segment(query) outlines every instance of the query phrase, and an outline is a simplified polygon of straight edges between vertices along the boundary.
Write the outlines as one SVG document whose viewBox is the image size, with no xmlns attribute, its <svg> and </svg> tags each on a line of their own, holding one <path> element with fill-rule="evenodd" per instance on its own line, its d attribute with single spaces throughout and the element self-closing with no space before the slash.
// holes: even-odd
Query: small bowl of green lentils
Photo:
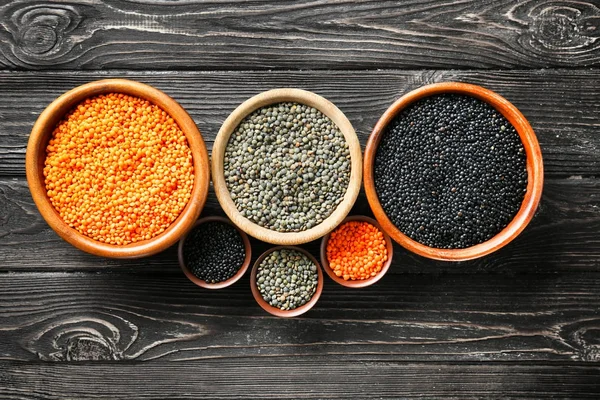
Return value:
<svg viewBox="0 0 600 400">
<path fill-rule="evenodd" d="M 259 305 L 270 314 L 280 317 L 294 317 L 303 314 L 312 308 L 317 302 L 322 292 L 324 277 L 318 262 L 310 253 L 303 249 L 293 246 L 278 246 L 268 250 L 259 257 L 252 268 L 250 280 L 252 294 Z"/>
<path fill-rule="evenodd" d="M 187 234 L 180 239 L 178 250 L 179 265 L 185 274 L 192 282 L 201 287 L 211 289 L 219 289 L 227 287 L 238 281 L 248 269 L 251 258 L 251 246 L 247 235 L 224 217 L 212 216 L 199 219 Z"/>
<path fill-rule="evenodd" d="M 347 216 L 359 193 L 362 180 L 362 152 L 356 133 L 347 118 L 333 103 L 314 93 L 298 89 L 285 88 L 267 91 L 250 98 L 233 111 L 223 124 L 215 140 L 212 152 L 212 176 L 215 193 L 222 208 L 235 225 L 250 235 L 268 243 L 283 245 L 297 245 L 317 239 L 331 231 Z"/>
</svg>

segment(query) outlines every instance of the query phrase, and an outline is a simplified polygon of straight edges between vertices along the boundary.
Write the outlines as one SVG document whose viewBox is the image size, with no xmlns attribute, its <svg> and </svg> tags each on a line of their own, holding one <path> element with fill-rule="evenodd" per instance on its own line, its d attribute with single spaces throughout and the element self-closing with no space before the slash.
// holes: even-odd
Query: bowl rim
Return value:
<svg viewBox="0 0 600 400">
<path fill-rule="evenodd" d="M 442 82 L 420 87 L 406 94 L 392 104 L 382 115 L 371 132 L 366 146 L 363 170 L 365 190 L 368 202 L 376 218 L 386 232 L 399 244 L 405 248 L 417 254 L 428 258 L 447 261 L 463 261 L 478 258 L 491 253 L 505 246 L 521 233 L 532 219 L 540 201 L 543 187 L 543 164 L 541 150 L 536 136 L 530 124 L 521 112 L 510 102 L 498 94 L 481 86 L 459 82 Z M 527 190 L 520 208 L 509 224 L 493 237 L 482 243 L 463 249 L 442 249 L 426 246 L 408 237 L 397 228 L 386 215 L 381 205 L 375 188 L 374 175 L 374 162 L 377 149 L 386 127 L 402 110 L 412 103 L 425 97 L 445 93 L 452 93 L 472 96 L 489 104 L 502 114 L 513 126 L 519 135 L 527 156 L 527 167 L 528 179 Z"/>
<path fill-rule="evenodd" d="M 347 222 L 355 221 L 366 222 L 374 226 L 382 232 L 386 244 L 387 254 L 388 257 L 381 270 L 377 275 L 363 280 L 345 280 L 335 274 L 329 265 L 327 257 L 327 245 L 333 231 L 324 236 L 321 240 L 320 249 L 320 256 L 322 268 L 333 281 L 343 286 L 351 288 L 361 288 L 369 286 L 379 281 L 388 271 L 391 265 L 393 257 L 393 243 L 390 237 L 376 220 L 367 216 L 361 215 L 353 215 L 345 218 L 338 227 L 341 226 Z"/>
<path fill-rule="evenodd" d="M 324 277 L 319 263 L 317 260 L 311 253 L 304 249 L 296 246 L 289 246 L 283 245 L 273 247 L 267 250 L 260 255 L 253 265 L 250 276 L 250 284 L 252 295 L 261 308 L 269 313 L 278 317 L 285 317 L 283 318 L 295 317 L 305 313 L 311 309 L 317 302 L 321 296 L 324 284 Z M 265 301 L 259 291 L 256 282 L 257 271 L 260 264 L 266 257 L 274 251 L 282 249 L 295 250 L 306 255 L 317 267 L 318 281 L 316 291 L 308 302 L 301 306 L 291 310 L 282 310 L 272 306 Z"/>
<path fill-rule="evenodd" d="M 208 155 L 205 144 L 199 130 L 191 117 L 176 101 L 160 90 L 142 83 L 125 79 L 104 79 L 86 83 L 64 93 L 49 104 L 39 116 L 32 129 L 26 150 L 26 172 L 28 184 L 33 200 L 43 218 L 58 235 L 76 248 L 95 255 L 113 258 L 139 258 L 158 253 L 177 242 L 198 217 L 206 201 L 210 178 Z M 145 99 L 158 106 L 168 114 L 179 126 L 185 135 L 192 153 L 194 169 L 194 183 L 190 199 L 175 221 L 162 233 L 150 239 L 120 246 L 100 242 L 88 237 L 67 225 L 54 208 L 47 196 L 43 174 L 46 147 L 57 124 L 71 109 L 85 99 L 107 93 L 120 93 Z"/>
<path fill-rule="evenodd" d="M 238 106 L 227 118 L 223 123 L 214 141 L 211 158 L 213 186 L 218 200 L 225 213 L 234 223 L 249 235 L 268 243 L 280 245 L 296 245 L 306 243 L 319 238 L 332 230 L 347 216 L 355 202 L 360 191 L 362 180 L 362 150 L 356 132 L 348 119 L 333 103 L 314 93 L 305 90 L 293 88 L 280 88 L 266 91 L 253 96 Z M 260 226 L 240 214 L 232 200 L 225 181 L 223 164 L 225 150 L 230 137 L 241 121 L 249 114 L 262 107 L 282 102 L 294 102 L 304 104 L 317 109 L 332 120 L 339 128 L 348 144 L 351 158 L 351 171 L 349 184 L 342 201 L 330 215 L 318 225 L 301 232 L 279 232 Z"/>
<path fill-rule="evenodd" d="M 208 289 L 221 289 L 230 286 L 239 280 L 246 272 L 250 264 L 252 252 L 251 249 L 251 245 L 248 236 L 227 218 L 219 216 L 208 216 L 197 220 L 189 231 L 180 238 L 178 246 L 178 260 L 180 267 L 188 279 L 198 286 Z M 241 266 L 236 273 L 230 278 L 224 281 L 216 283 L 209 283 L 195 276 L 186 265 L 183 253 L 183 248 L 188 235 L 198 226 L 208 222 L 219 222 L 226 223 L 234 228 L 241 236 L 244 246 L 245 256 Z"/>
</svg>

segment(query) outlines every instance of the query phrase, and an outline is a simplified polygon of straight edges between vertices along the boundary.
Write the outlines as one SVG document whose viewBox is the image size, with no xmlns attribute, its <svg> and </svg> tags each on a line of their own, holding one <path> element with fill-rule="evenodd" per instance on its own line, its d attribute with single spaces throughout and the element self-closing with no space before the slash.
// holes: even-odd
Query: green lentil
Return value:
<svg viewBox="0 0 600 400">
<path fill-rule="evenodd" d="M 272 252 L 262 261 L 257 270 L 256 280 L 259 291 L 264 300 L 274 307 L 284 310 L 291 310 L 299 307 L 307 303 L 312 297 L 315 294 L 318 282 L 318 277 L 317 266 L 303 253 L 299 251 L 291 249 L 280 249 Z"/>
<path fill-rule="evenodd" d="M 224 174 L 227 187 L 238 210 L 242 215 L 260 226 L 281 232 L 300 232 L 316 226 L 328 217 L 342 201 L 349 183 L 351 167 L 349 147 L 338 127 L 327 117 L 316 109 L 302 104 L 286 102 L 260 108 L 244 118 L 230 137 L 224 154 Z"/>
</svg>

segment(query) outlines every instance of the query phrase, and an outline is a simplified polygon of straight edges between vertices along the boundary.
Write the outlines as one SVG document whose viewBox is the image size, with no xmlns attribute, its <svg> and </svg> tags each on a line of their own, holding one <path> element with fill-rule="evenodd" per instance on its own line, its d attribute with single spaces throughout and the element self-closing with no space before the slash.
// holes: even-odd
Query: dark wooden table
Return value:
<svg viewBox="0 0 600 400">
<path fill-rule="evenodd" d="M 407 2 L 361 1 L 162 1 L 140 0 L 49 1 L 1 0 L 0 15 L 0 399 L 117 398 L 314 398 L 337 397 L 401 398 L 506 397 L 600 398 L 600 3 L 596 0 L 411 1 Z M 291 321 L 271 317 L 256 305 L 250 292 L 248 276 L 230 289 L 209 292 L 192 285 L 179 269 L 174 248 L 147 259 L 123 261 L 92 257 L 63 242 L 44 222 L 30 198 L 23 163 L 28 136 L 36 117 L 56 96 L 80 84 L 107 77 L 124 77 L 157 86 L 182 104 L 195 120 L 210 148 L 223 119 L 243 100 L 266 89 L 289 86 L 313 90 L 337 104 L 353 123 L 363 145 L 378 118 L 393 101 L 408 91 L 428 83 L 453 80 L 480 84 L 501 94 L 515 104 L 530 121 L 539 138 L 545 160 L 545 187 L 541 206 L 529 227 L 512 243 L 494 255 L 464 263 L 442 263 L 420 258 L 397 246 L 392 269 L 380 283 L 364 290 L 348 290 L 327 279 L 322 298 L 312 311 Z M 222 214 L 212 190 L 203 215 Z M 362 193 L 353 212 L 371 213 Z M 268 246 L 254 241 L 255 255 Z M 317 242 L 305 246 L 317 255 Z"/>
</svg>

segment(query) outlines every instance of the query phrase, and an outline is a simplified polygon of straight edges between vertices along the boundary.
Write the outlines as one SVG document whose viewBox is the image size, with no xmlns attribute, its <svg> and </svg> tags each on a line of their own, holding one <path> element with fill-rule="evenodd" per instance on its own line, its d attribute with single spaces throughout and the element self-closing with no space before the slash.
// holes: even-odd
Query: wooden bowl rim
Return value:
<svg viewBox="0 0 600 400">
<path fill-rule="evenodd" d="M 272 244 L 285 245 L 294 245 L 306 243 L 321 237 L 335 228 L 349 213 L 357 198 L 361 187 L 362 179 L 362 150 L 356 133 L 350 122 L 346 117 L 333 103 L 314 93 L 300 89 L 290 88 L 279 88 L 260 93 L 248 99 L 236 108 L 223 123 L 214 142 L 211 158 L 213 186 L 218 200 L 225 213 L 240 228 L 251 236 Z M 258 225 L 241 215 L 230 196 L 224 177 L 223 170 L 224 153 L 230 136 L 244 118 L 249 114 L 262 107 L 282 102 L 294 102 L 304 104 L 317 109 L 332 120 L 339 128 L 348 144 L 351 158 L 351 171 L 349 184 L 343 199 L 330 216 L 316 226 L 301 232 L 278 232 Z"/>
<path fill-rule="evenodd" d="M 54 100 L 39 116 L 33 127 L 29 138 L 26 155 L 26 172 L 28 184 L 35 204 L 48 225 L 63 239 L 81 250 L 95 255 L 113 258 L 139 258 L 158 253 L 177 242 L 181 236 L 187 232 L 199 215 L 207 199 L 210 177 L 210 173 L 207 150 L 200 132 L 192 119 L 176 101 L 158 89 L 142 83 L 125 79 L 105 79 L 87 83 L 71 89 Z M 87 98 L 108 93 L 121 93 L 145 99 L 158 106 L 173 118 L 185 135 L 193 156 L 194 172 L 194 184 L 190 199 L 178 217 L 165 231 L 151 239 L 120 246 L 103 243 L 92 239 L 80 233 L 66 224 L 52 205 L 46 194 L 43 173 L 46 146 L 57 123 L 76 105 Z"/>
<path fill-rule="evenodd" d="M 188 279 L 198 286 L 209 289 L 221 289 L 230 286 L 239 280 L 247 270 L 250 264 L 252 251 L 251 250 L 251 245 L 248 236 L 227 218 L 219 216 L 210 216 L 199 219 L 195 222 L 190 230 L 185 235 L 180 238 L 178 246 L 178 261 L 182 270 Z M 245 257 L 241 266 L 234 276 L 224 281 L 212 284 L 196 277 L 186 265 L 183 253 L 183 248 L 188 235 L 198 226 L 208 222 L 219 222 L 226 223 L 232 226 L 240 235 L 244 244 L 245 253 Z"/>
<path fill-rule="evenodd" d="M 377 221 L 367 216 L 361 215 L 352 215 L 354 216 L 349 216 L 342 221 L 339 226 L 351 221 L 358 221 L 370 223 L 382 232 L 386 245 L 388 257 L 381 270 L 378 274 L 370 278 L 362 280 L 345 280 L 337 276 L 330 267 L 327 257 L 327 244 L 333 231 L 324 236 L 321 241 L 320 248 L 320 255 L 322 267 L 329 277 L 337 283 L 343 286 L 351 288 L 361 288 L 369 286 L 377 282 L 386 274 L 390 267 L 393 256 L 393 244 L 390 237 Z"/>
<path fill-rule="evenodd" d="M 393 103 L 383 114 L 373 129 L 366 146 L 364 166 L 364 185 L 368 202 L 376 218 L 387 233 L 400 245 L 417 254 L 428 258 L 447 261 L 462 261 L 478 258 L 491 253 L 505 246 L 521 233 L 533 217 L 540 201 L 543 187 L 543 164 L 541 150 L 534 131 L 525 117 L 515 106 L 503 97 L 496 93 L 480 86 L 458 82 L 443 82 L 424 86 L 409 92 Z M 528 178 L 527 191 L 519 210 L 511 222 L 502 230 L 492 238 L 482 243 L 463 249 L 442 249 L 426 246 L 408 237 L 397 228 L 386 215 L 380 203 L 376 192 L 374 180 L 374 162 L 377 148 L 387 125 L 405 108 L 412 103 L 425 97 L 446 93 L 454 93 L 472 96 L 488 103 L 498 111 L 514 126 L 523 144 L 527 158 L 527 168 Z"/>
<path fill-rule="evenodd" d="M 254 298 L 261 308 L 273 315 L 286 318 L 298 316 L 307 312 L 316 304 L 320 297 L 323 289 L 324 281 L 324 277 L 319 263 L 314 256 L 304 249 L 296 246 L 276 246 L 262 253 L 255 262 L 251 271 L 250 282 L 251 290 Z M 263 298 L 258 289 L 256 282 L 256 278 L 258 267 L 265 258 L 274 251 L 282 249 L 295 250 L 306 255 L 317 267 L 318 278 L 318 282 L 316 290 L 313 296 L 308 302 L 301 306 L 292 310 L 282 310 L 267 303 Z"/>
</svg>

